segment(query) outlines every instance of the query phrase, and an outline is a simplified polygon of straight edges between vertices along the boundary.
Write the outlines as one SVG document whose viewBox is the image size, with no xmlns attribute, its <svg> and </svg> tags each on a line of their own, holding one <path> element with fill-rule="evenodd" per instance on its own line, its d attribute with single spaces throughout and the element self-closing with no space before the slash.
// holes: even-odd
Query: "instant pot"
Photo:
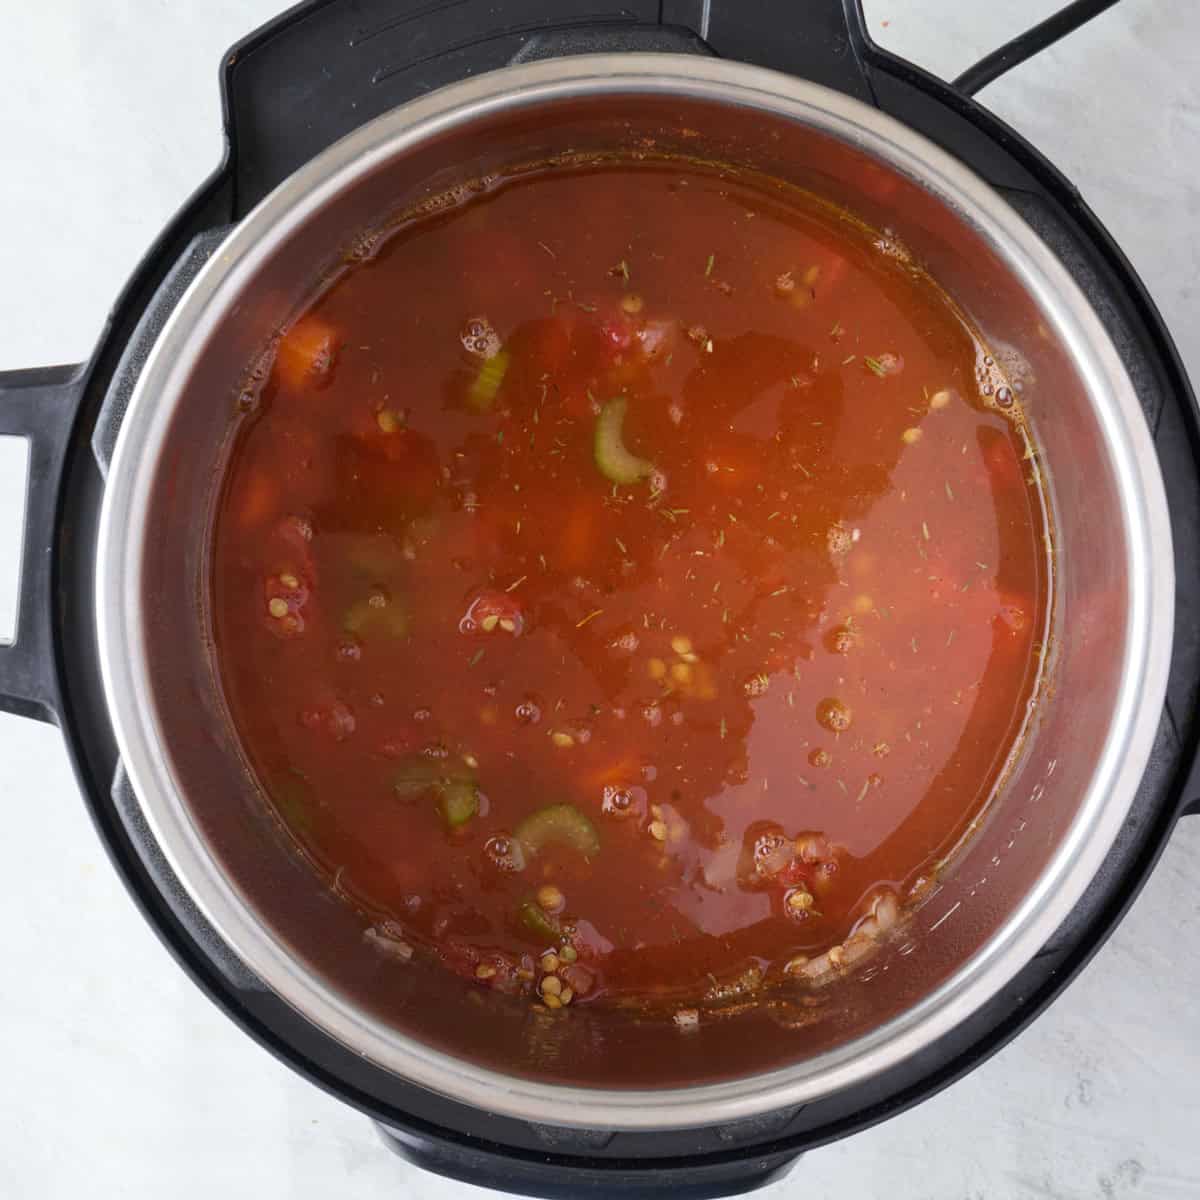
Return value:
<svg viewBox="0 0 1200 1200">
<path fill-rule="evenodd" d="M 190 976 L 244 1029 L 292 1067 L 374 1119 L 391 1147 L 427 1168 L 483 1185 L 536 1195 L 720 1196 L 747 1190 L 782 1174 L 803 1150 L 845 1136 L 922 1100 L 987 1058 L 1054 998 L 1118 922 L 1181 816 L 1197 804 L 1195 700 L 1200 661 L 1195 595 L 1200 497 L 1195 400 L 1168 332 L 1129 264 L 1066 179 L 966 94 L 1071 25 L 1054 21 L 948 86 L 872 45 L 856 0 L 602 2 L 317 0 L 299 6 L 233 48 L 222 69 L 227 156 L 142 260 L 87 365 L 0 375 L 0 432 L 30 439 L 30 478 L 16 639 L 0 651 L 0 709 L 60 724 L 99 832 L 137 904 Z M 761 169 L 814 190 L 895 233 L 944 285 L 1021 379 L 1054 510 L 1056 575 L 1051 685 L 1020 764 L 952 871 L 895 938 L 839 981 L 837 1013 L 817 1023 L 784 999 L 685 1034 L 590 1006 L 533 1015 L 437 971 L 382 975 L 350 910 L 332 899 L 265 820 L 221 703 L 205 632 L 208 532 L 239 379 L 321 264 L 384 211 L 524 162 L 648 145 Z M 621 1087 L 611 1086 L 613 1060 L 626 1064 Z"/>
</svg>

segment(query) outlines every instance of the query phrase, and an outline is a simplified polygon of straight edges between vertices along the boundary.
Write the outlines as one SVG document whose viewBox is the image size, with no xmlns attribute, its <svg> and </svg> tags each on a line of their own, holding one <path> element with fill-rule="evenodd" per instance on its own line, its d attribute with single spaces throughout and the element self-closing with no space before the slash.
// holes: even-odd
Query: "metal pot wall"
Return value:
<svg viewBox="0 0 1200 1200">
<path fill-rule="evenodd" d="M 468 1105 L 528 1121 L 613 1129 L 683 1128 L 757 1116 L 827 1095 L 875 1076 L 926 1047 L 983 1006 L 1029 961 L 1068 915 L 1112 848 L 1149 756 L 1166 689 L 1173 624 L 1172 547 L 1162 479 L 1133 386 L 1096 313 L 1053 253 L 1002 198 L 932 143 L 868 106 L 814 84 L 748 66 L 676 55 L 634 54 L 557 59 L 477 77 L 375 119 L 302 167 L 240 223 L 196 277 L 155 342 L 125 414 L 105 493 L 97 556 L 96 605 L 105 692 L 117 742 L 143 818 L 182 887 L 240 961 L 312 1024 L 387 1071 Z M 469 179 L 561 154 L 632 150 L 649 137 L 656 146 L 766 171 L 809 188 L 890 229 L 948 290 L 1018 377 L 1043 459 L 1055 519 L 1056 575 L 1051 687 L 1031 720 L 1020 762 L 952 870 L 896 938 L 837 984 L 839 999 L 817 1023 L 794 1022 L 784 1004 L 703 1026 L 691 1038 L 594 1008 L 549 1032 L 496 997 L 483 1016 L 454 979 L 418 970 L 384 978 L 353 914 L 330 897 L 267 821 L 219 695 L 207 632 L 207 533 L 233 427 L 230 398 L 255 351 L 296 306 L 318 265 L 332 263 L 360 228 Z"/>
<path fill-rule="evenodd" d="M 406 0 L 307 0 L 235 46 L 221 64 L 226 157 L 147 251 L 84 366 L 0 374 L 0 432 L 30 439 L 30 478 L 16 643 L 0 647 L 0 710 L 59 722 L 100 837 L 136 903 L 191 979 L 252 1037 L 308 1079 L 374 1118 L 391 1146 L 430 1169 L 498 1188 L 546 1196 L 710 1197 L 744 1191 L 782 1173 L 800 1152 L 867 1127 L 929 1097 L 1001 1047 L 1059 993 L 1122 917 L 1182 813 L 1196 808 L 1200 557 L 1200 421 L 1184 369 L 1151 299 L 1117 246 L 1062 174 L 968 94 L 1105 4 L 1080 5 L 995 53 L 951 87 L 871 44 L 857 0 L 666 0 L 531 0 L 410 5 Z M 581 1006 L 566 1023 L 539 1027 L 499 1005 L 483 1014 L 446 972 L 383 973 L 362 951 L 360 924 L 323 890 L 264 816 L 215 684 L 203 602 L 211 505 L 233 427 L 226 399 L 252 353 L 347 236 L 414 197 L 563 148 L 622 148 L 641 132 L 673 145 L 682 127 L 701 132 L 704 152 L 796 180 L 893 230 L 930 267 L 1022 379 L 1053 502 L 1057 552 L 1052 692 L 1031 723 L 1025 756 L 953 871 L 893 942 L 839 983 L 817 1022 L 796 1021 L 787 1004 L 763 1005 L 686 1041 Z M 544 65 L 482 73 L 548 56 Z"/>
</svg>

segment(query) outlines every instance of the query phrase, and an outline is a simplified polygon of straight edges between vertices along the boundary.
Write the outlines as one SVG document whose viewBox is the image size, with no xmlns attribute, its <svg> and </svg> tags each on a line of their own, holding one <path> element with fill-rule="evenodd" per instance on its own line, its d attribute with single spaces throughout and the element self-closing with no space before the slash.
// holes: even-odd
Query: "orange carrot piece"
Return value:
<svg viewBox="0 0 1200 1200">
<path fill-rule="evenodd" d="M 244 528 L 251 528 L 262 523 L 274 510 L 277 500 L 277 489 L 275 481 L 264 473 L 254 473 L 246 481 L 242 488 L 237 510 L 239 522 Z"/>
<path fill-rule="evenodd" d="M 291 391 L 325 384 L 331 375 L 337 349 L 335 334 L 331 326 L 317 317 L 306 316 L 292 326 L 279 342 L 276 355 L 276 373 L 281 385 Z"/>
</svg>

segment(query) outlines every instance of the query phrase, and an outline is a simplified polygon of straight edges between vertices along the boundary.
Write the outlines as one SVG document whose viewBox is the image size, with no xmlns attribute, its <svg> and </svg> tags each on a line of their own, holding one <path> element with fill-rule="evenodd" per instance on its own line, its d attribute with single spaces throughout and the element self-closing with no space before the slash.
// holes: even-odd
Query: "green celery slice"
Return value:
<svg viewBox="0 0 1200 1200">
<path fill-rule="evenodd" d="M 555 804 L 540 809 L 523 819 L 515 829 L 514 835 L 530 856 L 537 855 L 546 845 L 561 845 L 574 849 L 586 857 L 593 857 L 600 852 L 600 838 L 591 820 L 572 804 Z"/>
<path fill-rule="evenodd" d="M 627 449 L 622 439 L 623 424 L 627 408 L 627 399 L 622 396 L 609 400 L 603 407 L 596 421 L 594 441 L 594 456 L 597 467 L 606 478 L 617 484 L 633 484 L 649 476 L 655 470 L 652 463 L 635 455 Z"/>
<path fill-rule="evenodd" d="M 443 816 L 451 829 L 456 829 L 464 825 L 479 812 L 478 792 L 474 784 L 466 781 L 451 780 L 443 783 L 440 787 L 440 803 Z"/>
<path fill-rule="evenodd" d="M 492 409 L 509 367 L 511 356 L 507 349 L 502 348 L 480 365 L 468 392 L 468 407 L 473 411 L 481 413 Z"/>
<path fill-rule="evenodd" d="M 479 796 L 474 772 L 462 762 L 453 758 L 440 760 L 417 758 L 402 765 L 392 778 L 392 788 L 395 795 L 406 799 L 415 799 L 430 793 L 436 797 L 439 810 L 448 827 L 453 830 L 462 827 L 479 812 Z"/>
<path fill-rule="evenodd" d="M 561 935 L 561 926 L 556 917 L 547 913 L 531 898 L 526 898 L 520 904 L 518 910 L 518 920 L 523 927 L 537 938 L 540 944 L 544 946 L 557 943 Z"/>
</svg>

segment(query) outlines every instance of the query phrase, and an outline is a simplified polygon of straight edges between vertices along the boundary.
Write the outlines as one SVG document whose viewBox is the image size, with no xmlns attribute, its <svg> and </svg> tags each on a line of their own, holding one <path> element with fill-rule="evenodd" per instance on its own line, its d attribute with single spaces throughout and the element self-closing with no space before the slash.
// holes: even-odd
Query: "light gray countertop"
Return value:
<svg viewBox="0 0 1200 1200">
<path fill-rule="evenodd" d="M 366 1120 L 302 1081 L 247 1039 L 184 977 L 137 913 L 108 863 L 83 808 L 57 730 L 0 716 L 0 805 L 5 863 L 0 884 L 0 1198 L 18 1200 L 84 1196 L 138 1200 L 224 1196 L 280 1200 L 483 1197 L 478 1190 L 418 1173 L 384 1151 Z M 916 1110 L 861 1135 L 810 1155 L 764 1198 L 938 1200 L 1200 1198 L 1200 819 L 1180 828 L 1126 922 L 1066 995 L 1023 1036 L 972 1075 Z M 124 279 L 162 225 L 215 163 L 221 150 L 216 67 L 227 45 L 282 6 L 283 0 L 206 0 L 202 5 L 143 0 L 0 0 L 6 59 L 0 126 L 0 369 L 85 358 Z M 1083 32 L 988 89 L 985 101 L 1066 170 L 1126 250 L 1163 310 L 1195 377 L 1200 379 L 1200 334 L 1195 317 L 1200 258 L 1200 6 L 1190 0 L 1126 0 Z M 1058 6 L 1049 0 L 866 0 L 873 29 L 884 45 L 948 76 Z M 0 581 L 13 576 L 11 462 L 0 453 Z"/>
</svg>

